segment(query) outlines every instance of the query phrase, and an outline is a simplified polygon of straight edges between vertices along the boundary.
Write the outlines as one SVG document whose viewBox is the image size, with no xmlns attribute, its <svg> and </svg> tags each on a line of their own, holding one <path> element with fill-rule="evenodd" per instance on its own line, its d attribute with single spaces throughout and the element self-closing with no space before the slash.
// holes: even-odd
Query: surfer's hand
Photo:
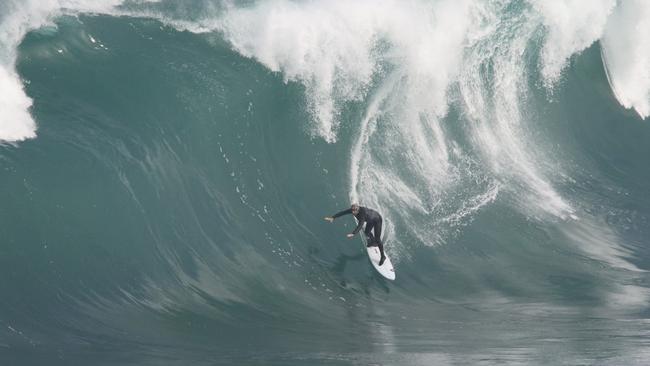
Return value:
<svg viewBox="0 0 650 366">
<path fill-rule="evenodd" d="M 329 222 L 330 222 L 330 223 L 334 221 L 334 218 L 332 217 L 325 217 L 324 219 Z"/>
<path fill-rule="evenodd" d="M 348 238 L 353 238 L 354 236 L 354 234 L 350 233 L 348 234 L 347 235 Z"/>
</svg>

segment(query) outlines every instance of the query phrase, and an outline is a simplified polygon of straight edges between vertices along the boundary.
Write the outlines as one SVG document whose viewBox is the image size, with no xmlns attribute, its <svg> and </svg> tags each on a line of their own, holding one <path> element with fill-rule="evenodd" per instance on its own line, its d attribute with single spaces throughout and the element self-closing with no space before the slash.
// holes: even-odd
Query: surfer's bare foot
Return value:
<svg viewBox="0 0 650 366">
<path fill-rule="evenodd" d="M 368 242 L 367 247 L 372 247 L 379 246 L 375 243 L 369 243 Z"/>
<path fill-rule="evenodd" d="M 382 255 L 380 260 L 379 262 L 379 266 L 383 265 L 384 261 L 385 261 L 386 257 L 385 255 Z"/>
</svg>

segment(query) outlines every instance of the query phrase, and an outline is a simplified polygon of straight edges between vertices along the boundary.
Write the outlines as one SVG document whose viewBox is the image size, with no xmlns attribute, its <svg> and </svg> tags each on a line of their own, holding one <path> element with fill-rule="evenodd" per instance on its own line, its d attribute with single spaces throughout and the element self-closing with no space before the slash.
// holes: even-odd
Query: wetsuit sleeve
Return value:
<svg viewBox="0 0 650 366">
<path fill-rule="evenodd" d="M 356 235 L 361 229 L 366 220 L 364 219 L 360 219 L 358 220 L 358 224 L 357 226 L 352 233 L 354 235 Z"/>
<path fill-rule="evenodd" d="M 340 212 L 339 212 L 332 216 L 335 219 L 339 217 L 344 215 L 351 214 L 352 212 L 351 207 L 350 209 L 344 210 Z"/>
</svg>

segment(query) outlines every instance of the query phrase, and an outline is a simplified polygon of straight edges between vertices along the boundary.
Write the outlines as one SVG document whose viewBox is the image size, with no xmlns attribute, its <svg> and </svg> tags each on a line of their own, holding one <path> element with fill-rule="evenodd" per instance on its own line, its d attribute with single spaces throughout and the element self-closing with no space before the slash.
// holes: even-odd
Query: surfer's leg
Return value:
<svg viewBox="0 0 650 366">
<path fill-rule="evenodd" d="M 376 246 L 375 242 L 376 240 L 372 233 L 372 231 L 374 224 L 373 222 L 366 222 L 364 233 L 366 235 L 367 241 L 367 247 Z"/>
<path fill-rule="evenodd" d="M 379 244 L 379 245 L 383 244 L 381 242 L 382 220 L 381 219 L 374 222 L 373 221 L 373 226 L 374 232 L 375 242 Z"/>
<path fill-rule="evenodd" d="M 378 246 L 378 248 L 380 252 L 381 257 L 380 258 L 379 265 L 381 266 L 384 262 L 386 258 L 384 251 L 383 243 L 380 242 L 382 241 L 377 241 L 376 246 Z"/>
<path fill-rule="evenodd" d="M 383 243 L 381 242 L 382 220 L 380 219 L 379 221 L 375 223 L 374 228 L 374 235 L 376 239 L 376 244 L 380 250 L 381 258 L 379 263 L 380 267 L 384 262 L 386 258 L 384 252 Z"/>
</svg>

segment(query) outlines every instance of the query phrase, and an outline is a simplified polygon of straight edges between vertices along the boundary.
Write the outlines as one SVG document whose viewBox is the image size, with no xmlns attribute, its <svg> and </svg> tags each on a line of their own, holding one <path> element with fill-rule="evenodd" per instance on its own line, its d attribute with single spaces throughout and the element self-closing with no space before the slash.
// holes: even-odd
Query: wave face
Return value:
<svg viewBox="0 0 650 366">
<path fill-rule="evenodd" d="M 647 364 L 650 359 L 648 333 L 650 205 L 650 152 L 648 46 L 645 40 L 648 6 L 642 1 L 409 0 L 212 2 L 208 1 L 8 1 L 0 4 L 0 178 L 3 185 L 0 210 L 0 360 L 2 364 L 31 365 L 400 364 Z M 360 240 L 344 238 L 355 225 L 350 217 L 328 224 L 322 218 L 348 206 L 351 201 L 380 210 L 384 217 L 386 249 L 396 266 L 397 281 L 384 281 L 368 263 Z"/>
</svg>

